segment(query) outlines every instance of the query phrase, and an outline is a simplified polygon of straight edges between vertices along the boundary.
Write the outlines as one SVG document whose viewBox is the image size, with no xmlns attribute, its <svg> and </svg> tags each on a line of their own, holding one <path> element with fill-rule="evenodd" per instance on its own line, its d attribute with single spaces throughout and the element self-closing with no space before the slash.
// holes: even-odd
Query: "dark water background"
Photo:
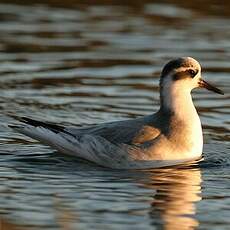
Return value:
<svg viewBox="0 0 230 230">
<path fill-rule="evenodd" d="M 229 120 L 230 46 L 230 4 L 223 1 L 194 1 L 187 3 L 180 1 L 169 2 L 133 1 L 67 1 L 39 1 L 35 4 L 30 1 L 0 1 L 0 105 L 1 109 L 0 150 L 0 229 L 66 229 L 172 229 L 230 229 L 230 191 Z M 193 56 L 202 63 L 205 78 L 213 82 L 226 92 L 224 96 L 216 95 L 204 90 L 196 90 L 193 94 L 204 128 L 204 161 L 195 167 L 174 168 L 149 171 L 116 171 L 102 168 L 68 157 L 62 156 L 53 150 L 7 128 L 7 124 L 13 120 L 7 114 L 18 114 L 65 124 L 89 124 L 135 117 L 152 113 L 158 109 L 158 89 L 159 73 L 164 63 L 177 56 Z"/>
</svg>

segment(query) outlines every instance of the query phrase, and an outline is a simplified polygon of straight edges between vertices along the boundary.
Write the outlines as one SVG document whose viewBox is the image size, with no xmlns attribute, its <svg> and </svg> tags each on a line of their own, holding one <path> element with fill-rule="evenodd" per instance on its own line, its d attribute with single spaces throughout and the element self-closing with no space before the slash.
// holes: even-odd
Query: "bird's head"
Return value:
<svg viewBox="0 0 230 230">
<path fill-rule="evenodd" d="M 198 61 L 190 57 L 183 57 L 176 59 L 172 60 L 165 65 L 163 69 L 161 74 L 161 78 L 160 82 L 161 90 L 167 91 L 174 90 L 183 90 L 191 92 L 194 88 L 205 88 L 216 93 L 221 94 L 225 94 L 221 90 L 215 87 L 211 84 L 202 79 L 201 71 L 201 67 Z"/>
</svg>

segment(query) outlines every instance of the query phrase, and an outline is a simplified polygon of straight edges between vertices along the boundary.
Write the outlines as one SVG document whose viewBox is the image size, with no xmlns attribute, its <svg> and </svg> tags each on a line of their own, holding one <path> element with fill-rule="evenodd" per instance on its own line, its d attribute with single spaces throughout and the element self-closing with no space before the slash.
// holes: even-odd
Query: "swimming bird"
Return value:
<svg viewBox="0 0 230 230">
<path fill-rule="evenodd" d="M 203 148 L 203 139 L 201 123 L 197 112 L 192 100 L 191 91 L 195 88 L 205 88 L 219 94 L 224 94 L 221 90 L 202 79 L 201 72 L 201 67 L 198 61 L 190 57 L 182 57 L 169 61 L 163 68 L 160 78 L 160 108 L 156 113 L 138 118 L 99 124 L 85 127 L 69 126 L 63 126 L 47 122 L 35 120 L 30 118 L 24 117 L 19 118 L 20 123 L 9 126 L 17 131 L 48 145 L 63 153 L 79 157 L 105 167 L 120 169 L 135 169 L 154 168 L 175 165 L 199 159 L 201 157 Z"/>
</svg>

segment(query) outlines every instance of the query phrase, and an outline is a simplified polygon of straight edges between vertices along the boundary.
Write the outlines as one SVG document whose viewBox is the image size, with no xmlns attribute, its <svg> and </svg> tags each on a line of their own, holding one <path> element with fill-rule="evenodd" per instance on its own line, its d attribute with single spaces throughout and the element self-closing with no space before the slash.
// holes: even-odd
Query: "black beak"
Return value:
<svg viewBox="0 0 230 230">
<path fill-rule="evenodd" d="M 202 79 L 200 79 L 198 85 L 199 83 L 199 87 L 203 88 L 207 88 L 206 89 L 222 95 L 224 95 L 224 92 L 221 90 L 213 86 L 209 83 L 205 81 Z"/>
</svg>

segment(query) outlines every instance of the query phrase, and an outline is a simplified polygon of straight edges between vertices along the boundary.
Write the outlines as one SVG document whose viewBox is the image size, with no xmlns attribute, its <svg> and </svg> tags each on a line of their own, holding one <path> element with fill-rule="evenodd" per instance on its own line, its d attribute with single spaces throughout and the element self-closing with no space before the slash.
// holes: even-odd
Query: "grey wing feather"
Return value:
<svg viewBox="0 0 230 230">
<path fill-rule="evenodd" d="M 111 142 L 117 144 L 122 143 L 127 144 L 131 144 L 132 142 L 138 134 L 142 127 L 146 125 L 148 122 L 149 117 L 146 117 L 148 116 L 137 119 L 120 121 L 102 124 L 88 127 L 84 128 L 74 127 L 68 127 L 64 130 L 76 136 L 89 135 L 102 137 Z"/>
</svg>

